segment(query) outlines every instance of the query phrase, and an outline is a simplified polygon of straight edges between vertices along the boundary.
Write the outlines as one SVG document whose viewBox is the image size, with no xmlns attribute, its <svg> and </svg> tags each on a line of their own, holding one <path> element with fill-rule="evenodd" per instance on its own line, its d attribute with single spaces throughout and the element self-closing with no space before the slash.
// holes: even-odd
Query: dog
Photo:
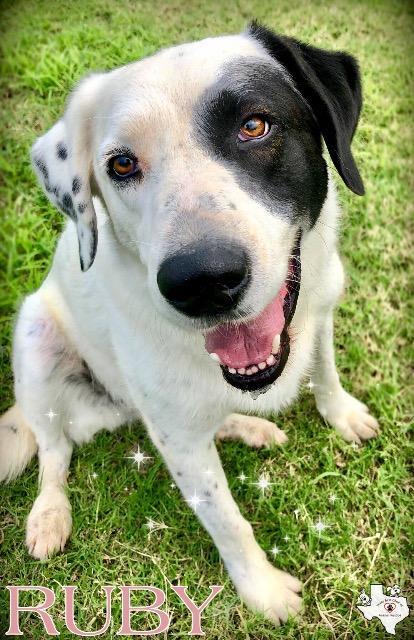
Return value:
<svg viewBox="0 0 414 640">
<path fill-rule="evenodd" d="M 372 601 L 370 597 L 366 594 L 364 588 L 359 596 L 358 603 L 363 606 L 370 606 Z"/>
<path fill-rule="evenodd" d="M 8 481 L 22 471 L 37 450 L 40 470 L 40 490 L 27 521 L 27 547 L 32 556 L 41 560 L 63 548 L 71 532 L 71 508 L 65 490 L 73 446 L 89 441 L 100 428 L 112 429 L 141 418 L 179 488 L 214 540 L 237 591 L 246 604 L 278 624 L 299 612 L 301 584 L 296 578 L 275 568 L 267 559 L 233 499 L 216 450 L 215 439 L 240 439 L 255 447 L 284 443 L 286 435 L 263 416 L 279 411 L 291 403 L 308 375 L 320 415 L 346 439 L 357 443 L 377 436 L 378 424 L 362 403 L 343 390 L 335 367 L 332 311 L 343 289 L 344 274 L 337 246 L 339 210 L 334 182 L 324 156 L 325 146 L 340 177 L 351 191 L 362 196 L 365 188 L 350 149 L 363 101 L 357 60 L 346 53 L 321 50 L 253 23 L 244 32 L 171 47 L 135 63 L 84 78 L 72 93 L 62 118 L 32 147 L 33 167 L 48 198 L 69 219 L 57 245 L 52 267 L 38 291 L 24 299 L 15 327 L 13 357 L 16 404 L 1 418 L 0 477 Z"/>
</svg>

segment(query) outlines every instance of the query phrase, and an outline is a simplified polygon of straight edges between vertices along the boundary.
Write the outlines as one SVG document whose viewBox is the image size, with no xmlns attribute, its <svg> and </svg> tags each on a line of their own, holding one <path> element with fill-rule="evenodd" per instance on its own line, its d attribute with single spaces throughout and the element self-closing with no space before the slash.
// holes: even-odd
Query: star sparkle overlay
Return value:
<svg viewBox="0 0 414 640">
<path fill-rule="evenodd" d="M 161 522 L 158 522 L 151 518 L 148 518 L 146 523 L 144 525 L 148 530 L 148 536 L 150 537 L 152 533 L 164 529 L 168 529 L 168 527 L 165 523 Z"/>
<path fill-rule="evenodd" d="M 139 472 L 141 469 L 141 465 L 146 463 L 147 460 L 151 460 L 152 458 L 151 456 L 147 456 L 144 452 L 142 452 L 139 445 L 137 447 L 137 451 L 133 452 L 132 456 L 127 456 L 127 459 L 131 459 L 132 460 L 137 464 Z"/>
<path fill-rule="evenodd" d="M 325 523 L 319 518 L 319 519 L 312 527 L 318 534 L 319 538 L 321 535 L 328 527 L 330 526 Z"/>
<path fill-rule="evenodd" d="M 199 505 L 207 501 L 205 500 L 200 498 L 200 497 L 197 493 L 196 488 L 193 495 L 187 500 L 186 501 L 193 509 L 196 513 L 199 506 Z"/>
<path fill-rule="evenodd" d="M 257 482 L 252 482 L 251 484 L 256 486 L 262 491 L 262 495 L 263 497 L 265 493 L 274 483 L 269 481 L 268 477 L 264 474 L 262 474 Z"/>
<path fill-rule="evenodd" d="M 48 417 L 50 422 L 52 422 L 55 417 L 59 415 L 60 414 L 54 413 L 54 411 L 50 408 L 48 412 L 48 413 L 45 414 L 46 417 Z"/>
</svg>

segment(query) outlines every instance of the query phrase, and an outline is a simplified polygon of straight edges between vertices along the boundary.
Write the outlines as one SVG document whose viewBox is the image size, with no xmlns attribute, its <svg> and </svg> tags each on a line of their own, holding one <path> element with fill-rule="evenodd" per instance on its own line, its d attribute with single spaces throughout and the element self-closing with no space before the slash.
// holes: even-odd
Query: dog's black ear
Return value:
<svg viewBox="0 0 414 640">
<path fill-rule="evenodd" d="M 362 95 L 360 77 L 357 61 L 347 53 L 322 50 L 300 42 L 292 38 L 275 34 L 268 29 L 254 22 L 249 26 L 248 33 L 260 42 L 265 48 L 289 73 L 297 88 L 312 110 L 335 166 L 346 185 L 357 195 L 364 195 L 364 186 L 351 151 L 351 143 L 358 121 L 362 104 Z"/>
</svg>

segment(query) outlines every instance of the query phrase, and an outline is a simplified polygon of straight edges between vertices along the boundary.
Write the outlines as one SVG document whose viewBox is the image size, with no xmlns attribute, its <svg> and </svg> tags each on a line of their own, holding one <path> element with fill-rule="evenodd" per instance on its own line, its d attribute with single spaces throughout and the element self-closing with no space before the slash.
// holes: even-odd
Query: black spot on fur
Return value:
<svg viewBox="0 0 414 640">
<path fill-rule="evenodd" d="M 181 471 L 177 471 L 177 476 L 181 476 L 179 477 L 183 476 L 183 473 Z"/>
<path fill-rule="evenodd" d="M 218 484 L 216 481 L 214 484 L 214 489 L 218 489 Z"/>
<path fill-rule="evenodd" d="M 34 161 L 35 164 L 41 173 L 45 182 L 49 181 L 49 175 L 47 167 L 45 163 L 42 159 L 38 158 L 37 157 Z"/>
<path fill-rule="evenodd" d="M 91 227 L 92 240 L 90 248 L 90 262 L 92 263 L 94 259 L 96 254 L 98 235 L 96 222 L 95 218 L 92 222 Z"/>
<path fill-rule="evenodd" d="M 72 195 L 71 197 L 70 193 L 66 192 L 65 194 L 64 192 L 62 199 L 59 203 L 59 205 L 63 211 L 65 213 L 70 217 L 75 220 L 76 220 L 76 213 L 73 204 Z"/>
<path fill-rule="evenodd" d="M 115 399 L 98 379 L 95 374 L 84 360 L 82 360 L 81 367 L 78 371 L 67 375 L 65 378 L 65 384 L 87 389 L 97 397 L 100 401 L 104 401 L 108 404 L 118 406 L 122 404 L 122 401 Z"/>
<path fill-rule="evenodd" d="M 197 203 L 198 207 L 207 211 L 214 212 L 219 210 L 219 205 L 214 195 L 210 193 L 206 192 L 199 195 Z"/>
<path fill-rule="evenodd" d="M 72 210 L 73 210 L 73 201 L 71 195 L 67 192 L 63 195 L 62 202 L 65 208 Z"/>
<path fill-rule="evenodd" d="M 80 178 L 77 176 L 75 176 L 72 182 L 72 191 L 73 195 L 77 195 L 79 192 L 81 188 L 82 183 Z"/>
<path fill-rule="evenodd" d="M 204 491 L 204 495 L 207 497 L 212 497 L 212 493 L 209 491 Z"/>
<path fill-rule="evenodd" d="M 229 208 L 233 210 L 237 209 L 236 208 L 236 206 L 233 202 L 229 202 L 228 205 Z"/>
<path fill-rule="evenodd" d="M 68 153 L 66 145 L 62 142 L 58 142 L 56 149 L 57 157 L 61 160 L 66 160 L 68 156 Z"/>
<path fill-rule="evenodd" d="M 83 202 L 82 202 L 77 205 L 78 212 L 82 215 L 87 208 L 87 203 Z"/>
<path fill-rule="evenodd" d="M 16 434 L 18 430 L 16 426 L 12 425 L 9 426 L 10 431 L 11 431 L 15 434 Z"/>
</svg>

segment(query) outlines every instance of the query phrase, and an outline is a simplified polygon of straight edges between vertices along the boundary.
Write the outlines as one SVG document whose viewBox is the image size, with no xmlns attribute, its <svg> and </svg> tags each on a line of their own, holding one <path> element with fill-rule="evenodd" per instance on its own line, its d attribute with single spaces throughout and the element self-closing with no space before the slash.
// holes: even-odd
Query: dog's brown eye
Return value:
<svg viewBox="0 0 414 640">
<path fill-rule="evenodd" d="M 243 141 L 246 141 L 252 139 L 256 139 L 264 137 L 268 133 L 270 129 L 270 125 L 264 118 L 255 115 L 250 117 L 244 122 L 239 131 L 238 138 Z"/>
<path fill-rule="evenodd" d="M 115 176 L 121 178 L 128 177 L 136 173 L 138 169 L 137 162 L 136 160 L 126 155 L 121 155 L 114 158 L 113 157 L 110 163 L 110 168 Z"/>
</svg>

